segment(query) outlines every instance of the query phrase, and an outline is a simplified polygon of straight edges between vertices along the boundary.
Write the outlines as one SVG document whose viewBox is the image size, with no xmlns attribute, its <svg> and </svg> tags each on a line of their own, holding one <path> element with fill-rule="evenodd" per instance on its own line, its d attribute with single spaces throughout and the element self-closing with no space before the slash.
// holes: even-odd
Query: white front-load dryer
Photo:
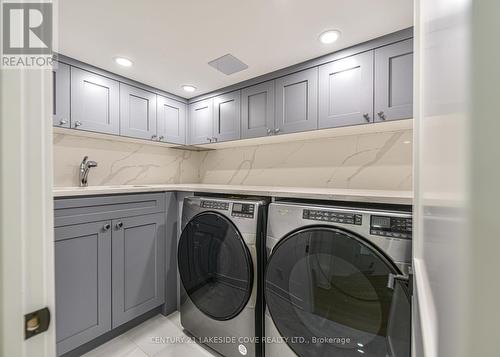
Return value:
<svg viewBox="0 0 500 357">
<path fill-rule="evenodd" d="M 193 196 L 184 199 L 182 213 L 182 231 L 178 246 L 178 267 L 182 285 L 180 305 L 181 324 L 199 343 L 203 343 L 223 356 L 230 357 L 246 356 L 253 357 L 262 356 L 263 305 L 262 285 L 264 253 L 262 248 L 265 240 L 266 201 L 262 199 L 205 197 Z"/>
<path fill-rule="evenodd" d="M 402 210 L 392 209 L 329 206 L 323 204 L 276 202 L 269 205 L 268 223 L 266 244 L 268 255 L 264 284 L 266 306 L 265 319 L 265 357 L 369 357 L 410 357 L 411 318 L 409 277 L 411 259 L 412 218 L 407 206 Z"/>
</svg>

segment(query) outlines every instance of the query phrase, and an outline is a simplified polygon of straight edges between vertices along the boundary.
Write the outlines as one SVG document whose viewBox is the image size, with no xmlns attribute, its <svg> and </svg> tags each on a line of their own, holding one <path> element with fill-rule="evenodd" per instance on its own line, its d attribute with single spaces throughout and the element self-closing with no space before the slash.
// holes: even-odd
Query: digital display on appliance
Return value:
<svg viewBox="0 0 500 357">
<path fill-rule="evenodd" d="M 239 203 L 234 203 L 233 206 L 233 211 L 238 212 L 242 212 L 243 208 L 243 205 Z"/>
<path fill-rule="evenodd" d="M 382 228 L 391 228 L 391 222 L 390 217 L 376 216 L 372 216 L 372 226 L 374 226 Z"/>
</svg>

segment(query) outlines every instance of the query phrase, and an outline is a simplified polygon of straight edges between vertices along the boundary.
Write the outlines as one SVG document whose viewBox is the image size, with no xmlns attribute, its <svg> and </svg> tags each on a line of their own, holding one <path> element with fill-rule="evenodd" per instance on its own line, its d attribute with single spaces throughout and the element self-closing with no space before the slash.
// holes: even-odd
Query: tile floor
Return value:
<svg viewBox="0 0 500 357">
<path fill-rule="evenodd" d="M 180 323 L 180 314 L 177 312 L 166 317 L 162 315 L 158 315 L 150 319 L 121 335 L 100 346 L 84 355 L 84 357 L 167 357 L 179 356 L 200 357 L 212 357 L 216 355 L 207 350 L 203 347 L 189 340 L 189 338 L 182 330 Z"/>
</svg>

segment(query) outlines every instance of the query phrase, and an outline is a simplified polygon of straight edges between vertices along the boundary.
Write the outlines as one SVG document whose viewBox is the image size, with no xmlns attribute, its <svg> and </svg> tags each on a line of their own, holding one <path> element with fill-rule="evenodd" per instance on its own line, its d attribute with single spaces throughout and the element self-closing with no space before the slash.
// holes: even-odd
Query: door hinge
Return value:
<svg viewBox="0 0 500 357">
<path fill-rule="evenodd" d="M 36 335 L 44 332 L 48 330 L 50 323 L 50 311 L 46 306 L 45 308 L 29 313 L 24 316 L 25 321 L 24 325 L 25 335 L 25 339 L 28 339 Z"/>
</svg>

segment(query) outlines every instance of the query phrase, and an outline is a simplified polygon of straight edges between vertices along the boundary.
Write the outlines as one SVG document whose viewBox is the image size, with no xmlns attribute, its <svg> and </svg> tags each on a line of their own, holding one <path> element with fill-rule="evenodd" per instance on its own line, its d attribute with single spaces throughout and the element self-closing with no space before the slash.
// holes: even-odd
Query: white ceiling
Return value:
<svg viewBox="0 0 500 357">
<path fill-rule="evenodd" d="M 188 98 L 260 75 L 411 26 L 413 22 L 413 0 L 407 0 L 185 0 L 60 0 L 59 5 L 59 52 L 63 54 L 164 90 Z M 227 77 L 206 63 L 228 53 L 232 54 L 247 64 L 250 68 Z M 318 41 L 319 34 L 326 29 L 340 29 L 342 37 L 334 45 L 324 45 Z M 113 58 L 120 55 L 132 59 L 135 65 L 130 68 L 123 68 L 114 63 Z M 199 89 L 193 93 L 185 93 L 180 86 L 184 84 L 192 84 Z"/>
</svg>

